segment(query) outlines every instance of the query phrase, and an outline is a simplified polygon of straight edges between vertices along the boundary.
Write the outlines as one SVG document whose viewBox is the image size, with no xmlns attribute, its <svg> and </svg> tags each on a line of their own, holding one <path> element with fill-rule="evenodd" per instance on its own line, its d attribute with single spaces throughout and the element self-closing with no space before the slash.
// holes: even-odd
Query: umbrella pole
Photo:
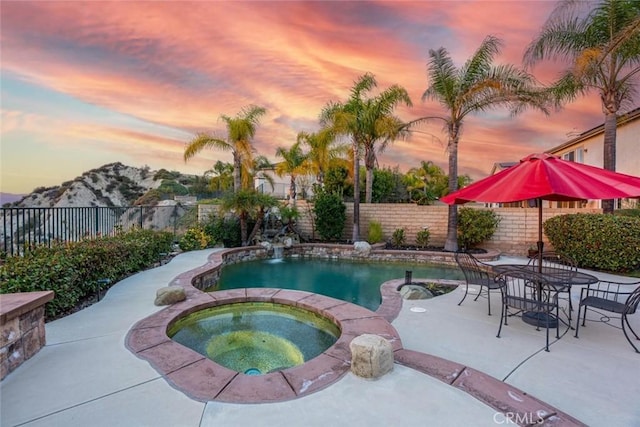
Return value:
<svg viewBox="0 0 640 427">
<path fill-rule="evenodd" d="M 538 268 L 540 274 L 542 272 L 543 246 L 544 248 L 543 236 L 543 232 L 542 228 L 543 228 L 542 202 L 542 198 L 537 198 L 538 210 L 538 239 L 537 243 L 538 255 L 537 253 L 538 259 Z"/>
</svg>

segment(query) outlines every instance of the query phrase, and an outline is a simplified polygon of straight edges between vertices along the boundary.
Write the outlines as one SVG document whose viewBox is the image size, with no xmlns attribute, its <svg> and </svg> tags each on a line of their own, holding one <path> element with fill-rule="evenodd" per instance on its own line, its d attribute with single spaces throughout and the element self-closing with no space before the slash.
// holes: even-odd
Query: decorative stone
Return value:
<svg viewBox="0 0 640 427">
<path fill-rule="evenodd" d="M 392 346 L 390 342 L 380 336 L 371 334 L 363 334 L 353 339 L 350 344 L 350 348 L 352 357 L 351 364 L 351 370 L 355 375 L 365 378 L 376 379 L 391 371 L 393 368 L 394 359 Z"/>
<path fill-rule="evenodd" d="M 272 248 L 272 244 L 270 242 L 266 241 L 261 241 L 259 245 L 263 247 L 265 250 L 270 251 Z"/>
<path fill-rule="evenodd" d="M 364 241 L 358 241 L 354 243 L 354 255 L 357 256 L 364 257 L 368 257 L 370 254 L 371 250 L 371 246 L 368 242 Z"/>
<path fill-rule="evenodd" d="M 403 285 L 400 291 L 401 296 L 405 299 L 409 300 L 422 299 L 429 299 L 435 296 L 427 289 L 421 286 L 417 285 Z"/>
<path fill-rule="evenodd" d="M 283 239 L 283 244 L 285 248 L 290 248 L 293 246 L 294 242 L 292 238 L 291 237 L 287 237 Z"/>
<path fill-rule="evenodd" d="M 156 293 L 156 298 L 154 304 L 158 306 L 165 305 L 170 305 L 179 302 L 184 301 L 186 298 L 185 289 L 179 286 L 169 286 L 158 289 Z"/>
</svg>

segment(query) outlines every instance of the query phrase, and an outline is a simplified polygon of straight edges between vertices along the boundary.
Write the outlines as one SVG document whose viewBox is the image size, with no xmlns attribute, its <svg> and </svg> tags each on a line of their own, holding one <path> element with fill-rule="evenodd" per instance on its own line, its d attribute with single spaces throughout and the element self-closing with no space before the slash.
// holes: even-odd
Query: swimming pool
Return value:
<svg viewBox="0 0 640 427">
<path fill-rule="evenodd" d="M 411 270 L 414 278 L 427 278 L 460 280 L 465 278 L 460 270 L 452 267 L 429 264 L 361 262 L 345 260 L 335 260 L 300 258 L 285 258 L 243 262 L 225 266 L 222 270 L 218 284 L 209 291 L 242 288 L 280 288 L 301 290 L 328 296 L 357 304 L 375 312 L 381 303 L 380 286 L 383 282 L 404 277 L 406 271 Z"/>
</svg>

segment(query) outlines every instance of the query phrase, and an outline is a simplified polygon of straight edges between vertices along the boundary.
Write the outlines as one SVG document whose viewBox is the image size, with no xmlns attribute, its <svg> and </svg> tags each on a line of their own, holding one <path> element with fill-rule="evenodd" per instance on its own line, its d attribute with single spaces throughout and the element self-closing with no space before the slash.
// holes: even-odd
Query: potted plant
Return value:
<svg viewBox="0 0 640 427">
<path fill-rule="evenodd" d="M 537 256 L 538 255 L 538 251 L 537 246 L 533 245 L 530 245 L 528 249 L 528 256 L 529 258 L 533 258 Z"/>
</svg>

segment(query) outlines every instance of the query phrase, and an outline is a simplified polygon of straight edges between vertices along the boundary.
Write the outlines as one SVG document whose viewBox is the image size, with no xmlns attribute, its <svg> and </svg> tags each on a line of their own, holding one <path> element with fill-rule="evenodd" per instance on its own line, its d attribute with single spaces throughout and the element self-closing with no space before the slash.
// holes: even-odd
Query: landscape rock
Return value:
<svg viewBox="0 0 640 427">
<path fill-rule="evenodd" d="M 169 286 L 158 289 L 156 293 L 156 298 L 154 302 L 155 306 L 170 305 L 179 302 L 184 301 L 186 298 L 185 289 L 179 286 Z"/>
<path fill-rule="evenodd" d="M 417 285 L 403 285 L 400 291 L 401 296 L 405 299 L 409 300 L 422 299 L 429 299 L 434 297 L 433 293 L 427 289 L 421 286 Z"/>
<path fill-rule="evenodd" d="M 371 250 L 371 246 L 368 242 L 364 241 L 358 241 L 354 243 L 354 256 L 368 257 L 370 254 Z"/>
<path fill-rule="evenodd" d="M 351 364 L 351 371 L 356 375 L 363 378 L 375 379 L 379 378 L 393 369 L 394 360 L 393 351 L 391 343 L 382 337 L 371 334 L 363 334 L 353 339 L 350 344 L 350 348 L 352 357 Z"/>
</svg>

